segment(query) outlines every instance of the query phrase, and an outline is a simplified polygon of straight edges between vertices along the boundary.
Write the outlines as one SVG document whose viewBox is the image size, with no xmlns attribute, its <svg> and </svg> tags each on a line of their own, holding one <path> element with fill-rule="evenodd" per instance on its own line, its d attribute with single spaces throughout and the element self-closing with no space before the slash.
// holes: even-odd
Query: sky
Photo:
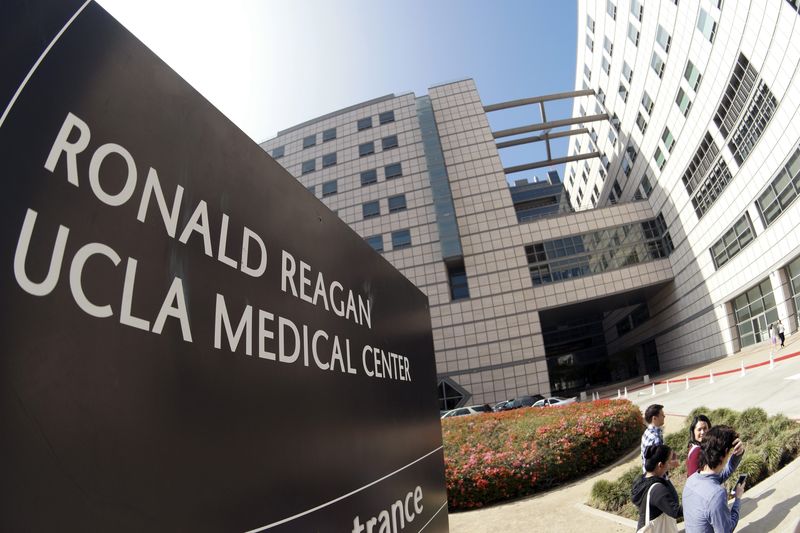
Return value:
<svg viewBox="0 0 800 533">
<path fill-rule="evenodd" d="M 188 1 L 184 0 L 98 0 L 101 5 L 256 142 L 261 142 L 296 124 L 379 96 L 412 92 L 419 96 L 427 94 L 429 86 L 473 77 L 484 105 L 574 89 L 578 6 L 574 0 L 437 0 L 371 1 L 359 0 L 298 0 L 278 2 L 269 0 Z M 540 121 L 538 105 L 490 114 L 490 124 L 496 130 Z M 500 151 L 505 166 L 545 159 L 543 143 Z M 571 115 L 571 100 L 546 105 L 547 119 L 565 118 Z M 563 139 L 553 143 L 553 157 L 566 156 L 567 142 Z M 546 168 L 535 172 L 543 176 Z"/>
</svg>

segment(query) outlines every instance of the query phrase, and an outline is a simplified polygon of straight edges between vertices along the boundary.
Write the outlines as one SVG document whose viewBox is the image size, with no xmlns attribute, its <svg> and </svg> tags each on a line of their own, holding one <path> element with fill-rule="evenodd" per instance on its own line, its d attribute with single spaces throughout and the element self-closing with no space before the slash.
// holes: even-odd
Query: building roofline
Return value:
<svg viewBox="0 0 800 533">
<path fill-rule="evenodd" d="M 292 132 L 309 125 L 338 115 L 352 111 L 359 108 L 396 98 L 394 92 L 386 95 L 356 104 L 347 107 L 304 122 L 278 132 L 276 137 Z"/>
</svg>

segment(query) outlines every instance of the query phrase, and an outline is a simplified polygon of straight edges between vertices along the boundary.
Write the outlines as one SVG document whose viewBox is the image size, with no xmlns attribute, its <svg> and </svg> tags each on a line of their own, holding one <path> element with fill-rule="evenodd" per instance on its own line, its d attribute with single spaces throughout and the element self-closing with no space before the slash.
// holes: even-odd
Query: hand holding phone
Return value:
<svg viewBox="0 0 800 533">
<path fill-rule="evenodd" d="M 746 480 L 747 474 L 741 474 L 738 478 L 737 482 L 731 490 L 731 495 L 734 495 L 739 498 L 741 497 L 744 489 L 744 485 Z"/>
</svg>

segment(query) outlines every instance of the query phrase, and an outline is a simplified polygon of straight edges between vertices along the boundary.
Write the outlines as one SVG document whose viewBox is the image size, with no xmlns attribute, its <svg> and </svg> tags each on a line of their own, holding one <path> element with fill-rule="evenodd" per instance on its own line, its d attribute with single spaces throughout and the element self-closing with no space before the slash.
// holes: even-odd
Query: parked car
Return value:
<svg viewBox="0 0 800 533">
<path fill-rule="evenodd" d="M 534 405 L 538 401 L 545 398 L 541 395 L 537 394 L 535 395 L 527 395 L 505 401 L 495 406 L 495 411 L 503 411 L 517 409 L 523 407 L 529 407 Z"/>
<path fill-rule="evenodd" d="M 441 419 L 459 416 L 471 415 L 488 412 L 492 412 L 492 408 L 488 404 L 468 406 L 458 408 L 445 412 L 441 417 Z"/>
<path fill-rule="evenodd" d="M 563 405 L 571 404 L 576 402 L 576 397 L 569 398 L 555 397 L 551 397 L 546 399 L 542 399 L 536 402 L 533 406 L 536 407 L 543 407 Z"/>
</svg>

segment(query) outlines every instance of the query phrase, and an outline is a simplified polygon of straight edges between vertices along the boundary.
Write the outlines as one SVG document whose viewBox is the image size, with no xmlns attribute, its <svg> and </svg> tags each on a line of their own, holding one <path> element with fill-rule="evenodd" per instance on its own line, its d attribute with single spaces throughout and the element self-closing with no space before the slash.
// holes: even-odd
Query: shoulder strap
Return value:
<svg viewBox="0 0 800 533">
<path fill-rule="evenodd" d="M 650 487 L 648 491 L 646 503 L 646 507 L 645 524 L 649 523 L 650 521 L 650 496 L 653 489 L 659 483 L 655 482 Z"/>
</svg>

